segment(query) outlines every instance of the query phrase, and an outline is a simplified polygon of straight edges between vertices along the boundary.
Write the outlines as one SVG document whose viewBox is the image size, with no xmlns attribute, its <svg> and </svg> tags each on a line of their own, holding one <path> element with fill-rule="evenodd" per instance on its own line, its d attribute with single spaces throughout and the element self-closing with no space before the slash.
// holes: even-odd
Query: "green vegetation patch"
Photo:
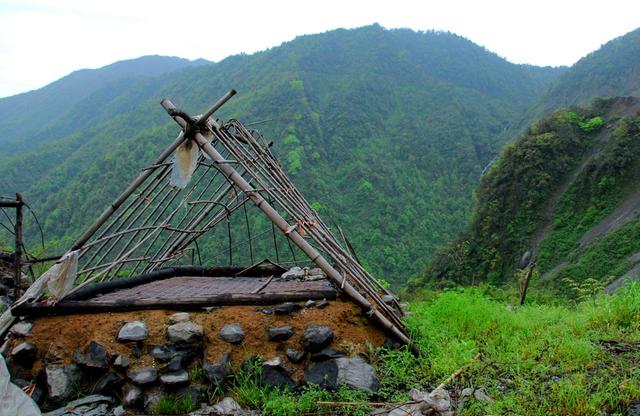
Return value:
<svg viewBox="0 0 640 416">
<path fill-rule="evenodd" d="M 513 308 L 494 298 L 496 291 L 490 288 L 466 289 L 444 292 L 429 302 L 418 302 L 412 305 L 414 315 L 408 320 L 414 336 L 427 355 L 415 368 L 418 373 L 412 380 L 434 381 L 443 380 L 454 371 L 467 363 L 472 363 L 454 383 L 455 388 L 482 387 L 493 400 L 485 403 L 474 401 L 455 414 L 464 415 L 506 414 L 531 415 L 565 414 L 578 415 L 625 414 L 625 406 L 640 399 L 640 371 L 638 367 L 640 352 L 633 348 L 628 352 L 615 354 L 603 347 L 603 341 L 636 342 L 640 336 L 640 286 L 635 284 L 612 296 L 600 296 L 575 306 L 534 304 Z M 478 352 L 481 357 L 476 361 L 471 360 Z"/>
</svg>

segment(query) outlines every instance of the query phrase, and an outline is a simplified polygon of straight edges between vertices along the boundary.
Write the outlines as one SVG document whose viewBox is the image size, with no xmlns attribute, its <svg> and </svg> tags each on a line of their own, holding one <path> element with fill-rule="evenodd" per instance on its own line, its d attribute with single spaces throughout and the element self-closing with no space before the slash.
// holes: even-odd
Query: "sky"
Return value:
<svg viewBox="0 0 640 416">
<path fill-rule="evenodd" d="M 318 33 L 337 28 L 353 28 L 376 23 L 388 28 L 410 28 L 416 30 L 446 30 L 463 36 L 512 62 L 547 66 L 570 65 L 608 41 L 640 26 L 640 2 L 636 0 L 581 1 L 543 0 L 469 0 L 465 1 L 351 0 L 282 0 L 184 0 L 176 1 L 154 0 L 0 0 L 0 98 L 42 87 L 75 70 L 86 68 L 98 68 L 120 60 L 155 54 L 219 61 L 230 55 L 260 51 L 293 39 L 298 35 Z"/>
</svg>

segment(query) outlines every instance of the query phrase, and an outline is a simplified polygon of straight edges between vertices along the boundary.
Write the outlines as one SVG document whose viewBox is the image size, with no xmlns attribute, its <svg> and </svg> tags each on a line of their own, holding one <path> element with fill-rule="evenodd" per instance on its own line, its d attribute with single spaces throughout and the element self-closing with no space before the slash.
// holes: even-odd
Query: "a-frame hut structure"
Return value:
<svg viewBox="0 0 640 416">
<path fill-rule="evenodd" d="M 180 127 L 180 134 L 105 210 L 49 272 L 45 273 L 13 308 L 13 316 L 40 316 L 159 308 L 195 310 L 213 306 L 247 304 L 266 305 L 280 302 L 345 297 L 359 306 L 368 319 L 392 338 L 404 344 L 410 344 L 398 300 L 361 266 L 292 183 L 270 149 L 271 143 L 235 119 L 222 123 L 210 117 L 236 93 L 231 90 L 200 117 L 192 117 L 177 108 L 167 99 L 160 104 Z M 216 230 L 224 236 L 232 213 L 246 211 L 247 204 L 253 204 L 271 221 L 272 226 L 289 245 L 302 252 L 314 266 L 310 273 L 324 278 L 315 278 L 306 271 L 307 278 L 291 279 L 281 277 L 287 269 L 269 261 L 241 267 L 229 264 L 214 266 L 194 266 L 189 260 L 201 255 L 197 244 L 201 237 Z M 48 286 L 57 296 L 43 302 L 43 294 Z M 232 243 L 229 230 L 229 256 Z"/>
</svg>

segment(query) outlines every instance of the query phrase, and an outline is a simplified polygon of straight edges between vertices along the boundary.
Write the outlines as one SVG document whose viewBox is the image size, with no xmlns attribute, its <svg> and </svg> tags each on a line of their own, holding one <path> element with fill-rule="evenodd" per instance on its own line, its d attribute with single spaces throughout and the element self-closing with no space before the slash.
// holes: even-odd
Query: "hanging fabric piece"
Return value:
<svg viewBox="0 0 640 416">
<path fill-rule="evenodd" d="M 172 174 L 170 181 L 171 185 L 180 189 L 184 189 L 190 180 L 197 166 L 198 159 L 201 153 L 199 148 L 194 140 L 186 140 L 177 148 L 173 160 Z M 209 141 L 212 137 L 212 125 L 213 121 L 210 117 L 205 124 L 200 129 L 201 134 Z M 194 118 L 197 120 L 203 115 L 199 115 Z"/>
<path fill-rule="evenodd" d="M 192 176 L 192 175 L 196 168 L 199 155 L 199 148 L 193 140 L 186 140 L 177 148 L 173 159 L 172 176 L 171 174 L 170 184 L 175 187 L 182 189 L 185 188 Z"/>
<path fill-rule="evenodd" d="M 47 292 L 51 295 L 51 299 L 55 301 L 62 299 L 72 288 L 77 274 L 78 260 L 78 250 L 67 253 L 35 281 L 24 294 L 17 303 L 20 304 L 26 301 L 37 300 Z"/>
</svg>

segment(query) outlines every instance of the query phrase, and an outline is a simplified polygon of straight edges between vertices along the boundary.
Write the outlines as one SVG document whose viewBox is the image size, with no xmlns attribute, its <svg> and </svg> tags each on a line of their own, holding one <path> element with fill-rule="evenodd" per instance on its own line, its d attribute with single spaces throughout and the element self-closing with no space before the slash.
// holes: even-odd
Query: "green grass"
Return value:
<svg viewBox="0 0 640 416">
<path fill-rule="evenodd" d="M 324 390 L 315 385 L 305 386 L 295 393 L 287 390 L 282 391 L 261 386 L 259 381 L 262 359 L 257 359 L 247 368 L 237 370 L 233 377 L 234 381 L 229 393 L 244 407 L 261 410 L 267 416 L 297 416 L 307 414 L 317 414 L 327 410 L 318 405 L 318 401 L 369 402 L 369 395 L 363 392 L 352 390 L 344 387 L 332 392 Z M 328 408 L 345 415 L 366 415 L 371 409 L 366 406 Z"/>
<path fill-rule="evenodd" d="M 634 285 L 614 296 L 601 296 L 574 306 L 532 304 L 512 310 L 507 308 L 504 302 L 493 299 L 481 289 L 469 289 L 445 292 L 434 301 L 413 304 L 414 313 L 409 322 L 415 338 L 427 355 L 416 368 L 419 373 L 414 379 L 431 381 L 432 386 L 472 359 L 479 351 L 482 357 L 473 363 L 455 383 L 459 388 L 482 386 L 493 400 L 488 403 L 475 403 L 462 409 L 461 414 L 504 414 L 537 415 L 555 414 L 578 415 L 623 414 L 626 405 L 640 399 L 639 370 L 640 355 L 638 351 L 620 354 L 611 354 L 602 347 L 600 341 L 614 339 L 618 340 L 637 341 L 640 336 L 640 286 Z"/>
<path fill-rule="evenodd" d="M 624 415 L 629 405 L 640 400 L 640 350 L 616 353 L 607 350 L 602 341 L 609 340 L 631 343 L 640 341 L 640 285 L 633 284 L 613 295 L 599 295 L 579 303 L 563 303 L 555 299 L 550 303 L 537 303 L 548 298 L 537 289 L 533 289 L 528 303 L 522 307 L 508 306 L 518 299 L 514 291 L 487 286 L 430 293 L 426 300 L 411 303 L 412 314 L 408 319 L 408 327 L 424 354 L 418 358 L 406 350 L 372 350 L 367 353 L 382 380 L 378 394 L 370 395 L 345 388 L 331 392 L 310 385 L 295 392 L 268 389 L 260 385 L 260 359 L 247 369 L 236 372 L 227 395 L 231 395 L 244 407 L 262 410 L 265 415 L 292 416 L 333 412 L 337 414 L 364 415 L 372 410 L 367 406 L 328 408 L 318 405 L 318 401 L 377 402 L 397 403 L 406 401 L 412 387 L 429 392 L 456 370 L 467 364 L 462 374 L 446 386 L 454 398 L 461 389 L 468 387 L 483 388 L 492 400 L 486 403 L 471 400 L 461 409 L 456 409 L 456 415 Z M 481 358 L 473 360 L 478 352 Z"/>
<path fill-rule="evenodd" d="M 158 415 L 182 415 L 194 410 L 194 404 L 191 396 L 187 395 L 180 397 L 166 394 L 162 396 L 157 404 L 153 408 L 151 413 Z"/>
</svg>

